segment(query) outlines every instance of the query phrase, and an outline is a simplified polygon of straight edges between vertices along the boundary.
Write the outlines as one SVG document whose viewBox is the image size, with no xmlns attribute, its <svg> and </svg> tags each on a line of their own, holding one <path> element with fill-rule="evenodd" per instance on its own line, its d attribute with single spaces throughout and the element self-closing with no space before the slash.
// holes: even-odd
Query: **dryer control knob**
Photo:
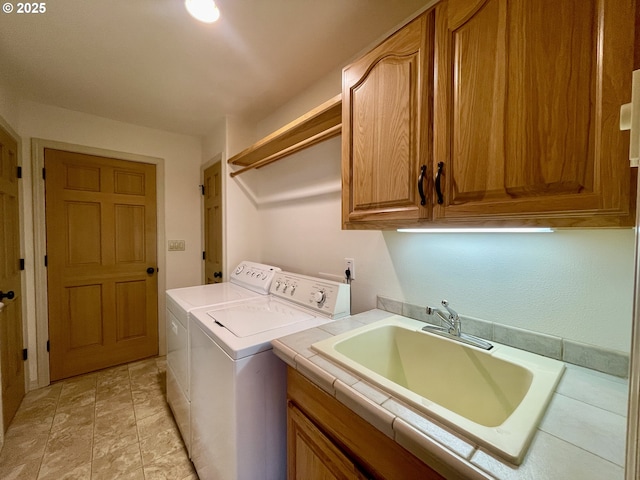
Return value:
<svg viewBox="0 0 640 480">
<path fill-rule="evenodd" d="M 319 290 L 313 294 L 313 298 L 316 303 L 320 306 L 323 304 L 326 298 L 325 292 L 321 290 Z"/>
</svg>

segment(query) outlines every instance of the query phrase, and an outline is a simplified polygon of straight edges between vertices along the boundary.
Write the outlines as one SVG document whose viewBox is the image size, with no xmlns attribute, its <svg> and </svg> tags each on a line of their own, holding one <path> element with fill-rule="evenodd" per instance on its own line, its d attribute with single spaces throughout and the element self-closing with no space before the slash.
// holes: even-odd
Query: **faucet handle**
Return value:
<svg viewBox="0 0 640 480">
<path fill-rule="evenodd" d="M 452 319 L 456 319 L 459 317 L 458 313 L 451 308 L 449 306 L 449 302 L 445 299 L 444 298 L 441 302 L 442 306 L 447 310 L 450 315 L 451 320 Z"/>
</svg>

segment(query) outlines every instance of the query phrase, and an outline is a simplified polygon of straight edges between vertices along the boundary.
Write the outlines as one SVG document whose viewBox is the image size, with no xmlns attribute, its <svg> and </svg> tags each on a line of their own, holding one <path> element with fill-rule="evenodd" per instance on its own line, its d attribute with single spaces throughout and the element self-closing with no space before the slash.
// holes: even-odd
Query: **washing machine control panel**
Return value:
<svg viewBox="0 0 640 480">
<path fill-rule="evenodd" d="M 332 318 L 337 318 L 350 315 L 350 288 L 347 284 L 286 272 L 276 272 L 271 287 L 270 294 L 312 309 L 317 312 Z"/>
<path fill-rule="evenodd" d="M 265 294 L 269 293 L 271 285 L 276 273 L 282 270 L 278 267 L 247 261 L 243 261 L 233 270 L 230 276 L 230 282 L 241 286 L 250 290 Z"/>
</svg>

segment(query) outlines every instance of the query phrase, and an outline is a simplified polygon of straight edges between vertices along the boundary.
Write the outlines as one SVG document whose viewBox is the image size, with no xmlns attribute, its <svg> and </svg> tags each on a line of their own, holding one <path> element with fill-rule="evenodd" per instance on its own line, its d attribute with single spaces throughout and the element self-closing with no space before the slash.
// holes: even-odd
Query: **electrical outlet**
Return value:
<svg viewBox="0 0 640 480">
<path fill-rule="evenodd" d="M 355 279 L 355 262 L 353 258 L 344 258 L 344 270 L 346 271 L 347 269 L 350 270 L 350 279 L 353 280 Z"/>
</svg>

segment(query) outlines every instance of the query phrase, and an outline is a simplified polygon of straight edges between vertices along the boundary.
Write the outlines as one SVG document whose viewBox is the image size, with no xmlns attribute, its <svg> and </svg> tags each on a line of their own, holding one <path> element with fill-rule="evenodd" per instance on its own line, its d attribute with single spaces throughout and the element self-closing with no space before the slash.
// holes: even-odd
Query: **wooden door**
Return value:
<svg viewBox="0 0 640 480">
<path fill-rule="evenodd" d="M 438 5 L 436 53 L 438 67 L 435 91 L 435 131 L 434 162 L 444 162 L 444 204 L 436 207 L 435 218 L 455 219 L 491 217 L 495 218 L 576 217 L 595 225 L 594 215 L 624 216 L 629 213 L 631 185 L 625 134 L 619 131 L 619 106 L 630 99 L 630 73 L 632 69 L 634 20 L 633 2 L 628 0 L 447 0 Z"/>
<path fill-rule="evenodd" d="M 221 162 L 218 162 L 204 170 L 204 193 L 204 215 L 205 249 L 204 255 L 205 261 L 205 280 L 206 284 L 218 283 L 222 282 L 222 203 L 221 180 Z"/>
<path fill-rule="evenodd" d="M 0 291 L 10 296 L 0 300 L 5 305 L 0 310 L 0 361 L 2 381 L 2 392 L 3 426 L 6 431 L 23 398 L 25 385 L 23 352 L 23 330 L 21 308 L 22 301 L 21 290 L 18 177 L 17 172 L 17 142 L 4 129 L 0 128 Z"/>
<path fill-rule="evenodd" d="M 377 47 L 343 70 L 342 199 L 342 214 L 343 228 L 361 228 L 368 223 L 393 225 L 393 221 L 402 220 L 408 222 L 431 217 L 431 204 L 429 194 L 432 157 L 431 95 L 433 83 L 434 13 L 430 11 L 422 15 L 390 37 Z M 420 178 L 425 198 L 423 203 L 418 186 Z"/>
<path fill-rule="evenodd" d="M 48 272 L 48 294 L 51 380 L 57 380 L 158 354 L 156 230 L 156 192 L 155 165 L 118 160 L 50 149 L 45 149 L 46 190 L 46 219 Z"/>
<path fill-rule="evenodd" d="M 287 439 L 288 445 L 287 476 L 288 480 L 362 480 L 369 478 L 360 471 L 355 463 L 351 460 L 302 413 L 296 406 L 289 402 L 287 413 Z"/>
</svg>

